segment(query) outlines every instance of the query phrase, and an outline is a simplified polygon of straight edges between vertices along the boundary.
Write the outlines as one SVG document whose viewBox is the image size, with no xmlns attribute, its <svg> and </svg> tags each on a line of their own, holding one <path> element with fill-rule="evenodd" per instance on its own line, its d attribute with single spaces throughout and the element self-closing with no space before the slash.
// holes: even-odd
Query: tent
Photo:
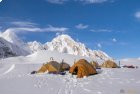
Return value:
<svg viewBox="0 0 140 94">
<path fill-rule="evenodd" d="M 47 71 L 50 73 L 53 72 L 61 72 L 62 71 L 61 66 L 58 62 L 54 61 L 50 61 L 50 62 L 46 64 L 42 64 L 44 65 L 39 69 L 37 73 L 43 73 Z"/>
<path fill-rule="evenodd" d="M 62 70 L 66 71 L 70 69 L 70 68 L 69 64 L 68 64 L 64 62 L 63 62 L 61 63 L 60 63 Z"/>
<path fill-rule="evenodd" d="M 99 68 L 99 64 L 97 62 L 93 61 L 89 63 L 95 68 Z"/>
<path fill-rule="evenodd" d="M 101 67 L 110 68 L 117 68 L 118 67 L 116 63 L 114 61 L 108 60 L 104 62 L 101 66 Z"/>
<path fill-rule="evenodd" d="M 92 75 L 97 73 L 94 67 L 91 67 L 93 66 L 89 63 L 88 62 L 88 61 L 84 59 L 81 59 L 75 63 L 74 64 L 70 69 L 69 72 L 73 74 L 76 74 L 77 76 L 77 78 L 83 78 L 81 77 Z"/>
</svg>

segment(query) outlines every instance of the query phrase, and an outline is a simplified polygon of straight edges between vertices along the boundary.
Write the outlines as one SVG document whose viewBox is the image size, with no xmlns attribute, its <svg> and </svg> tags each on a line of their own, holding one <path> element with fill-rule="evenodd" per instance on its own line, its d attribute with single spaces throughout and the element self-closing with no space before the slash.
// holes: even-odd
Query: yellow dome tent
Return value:
<svg viewBox="0 0 140 94">
<path fill-rule="evenodd" d="M 46 64 L 42 64 L 44 65 L 39 69 L 37 73 L 43 73 L 47 71 L 50 72 L 61 72 L 62 71 L 61 66 L 58 62 L 54 61 L 50 61 L 50 62 Z"/>
<path fill-rule="evenodd" d="M 101 67 L 108 68 L 117 68 L 118 67 L 116 63 L 114 61 L 108 60 L 104 62 L 101 66 Z"/>
<path fill-rule="evenodd" d="M 69 72 L 73 74 L 76 74 L 77 76 L 77 78 L 81 78 L 85 76 L 94 75 L 92 74 L 97 74 L 97 73 L 94 67 L 91 67 L 93 66 L 89 63 L 88 62 L 88 61 L 84 59 L 81 59 L 75 63 L 74 64 L 70 69 Z"/>
</svg>

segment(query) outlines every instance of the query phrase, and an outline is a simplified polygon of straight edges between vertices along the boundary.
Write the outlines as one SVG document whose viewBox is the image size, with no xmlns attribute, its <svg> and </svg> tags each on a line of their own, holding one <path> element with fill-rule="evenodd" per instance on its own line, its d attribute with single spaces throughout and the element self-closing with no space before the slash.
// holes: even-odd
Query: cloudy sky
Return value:
<svg viewBox="0 0 140 94">
<path fill-rule="evenodd" d="M 85 44 L 89 48 L 98 50 L 99 49 L 104 51 L 111 56 L 115 58 L 130 58 L 128 57 L 135 58 L 140 57 L 140 0 L 3 0 L 0 4 L 0 31 L 3 32 L 9 30 L 15 32 L 25 41 L 31 41 L 35 40 L 39 41 L 43 43 L 50 41 L 58 34 L 64 33 L 69 35 L 76 40 L 81 42 Z"/>
</svg>

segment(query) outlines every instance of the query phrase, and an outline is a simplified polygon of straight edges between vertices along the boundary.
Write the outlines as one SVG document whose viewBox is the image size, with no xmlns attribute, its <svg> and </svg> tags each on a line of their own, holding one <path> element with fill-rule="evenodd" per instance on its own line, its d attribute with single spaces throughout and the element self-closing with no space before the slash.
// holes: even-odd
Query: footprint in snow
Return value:
<svg viewBox="0 0 140 94">
<path fill-rule="evenodd" d="M 123 82 L 121 81 L 119 81 L 119 84 L 123 84 Z"/>
<path fill-rule="evenodd" d="M 84 89 L 85 91 L 90 92 L 92 91 L 88 89 Z"/>
<path fill-rule="evenodd" d="M 98 91 L 97 94 L 102 94 L 102 92 Z"/>
<path fill-rule="evenodd" d="M 140 84 L 140 81 L 135 82 L 138 84 Z"/>
</svg>

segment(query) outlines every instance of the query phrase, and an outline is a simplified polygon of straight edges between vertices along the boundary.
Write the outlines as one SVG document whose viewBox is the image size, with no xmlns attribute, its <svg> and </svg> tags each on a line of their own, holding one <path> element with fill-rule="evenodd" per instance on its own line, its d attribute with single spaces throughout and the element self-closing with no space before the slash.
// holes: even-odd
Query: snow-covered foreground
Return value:
<svg viewBox="0 0 140 94">
<path fill-rule="evenodd" d="M 125 68 L 113 69 L 107 69 L 105 68 L 101 70 L 98 70 L 98 74 L 97 75 L 93 75 L 88 77 L 79 79 L 75 77 L 77 76 L 73 76 L 67 72 L 66 75 L 62 75 L 46 74 L 48 73 L 43 74 L 39 74 L 31 75 L 30 72 L 37 70 L 42 66 L 42 63 L 44 63 L 49 60 L 50 56 L 53 56 L 55 60 L 60 61 L 63 59 L 59 57 L 63 57 L 68 64 L 72 65 L 74 60 L 75 59 L 84 58 L 90 61 L 90 58 L 75 56 L 64 54 L 60 54 L 53 52 L 43 52 L 39 52 L 32 55 L 25 57 L 16 57 L 0 60 L 0 90 L 1 94 L 140 94 L 140 88 L 139 90 L 140 85 L 140 60 L 132 60 L 126 59 L 128 60 L 122 60 L 121 63 L 128 64 L 133 64 L 133 63 L 139 67 L 138 69 L 129 69 Z"/>
</svg>

